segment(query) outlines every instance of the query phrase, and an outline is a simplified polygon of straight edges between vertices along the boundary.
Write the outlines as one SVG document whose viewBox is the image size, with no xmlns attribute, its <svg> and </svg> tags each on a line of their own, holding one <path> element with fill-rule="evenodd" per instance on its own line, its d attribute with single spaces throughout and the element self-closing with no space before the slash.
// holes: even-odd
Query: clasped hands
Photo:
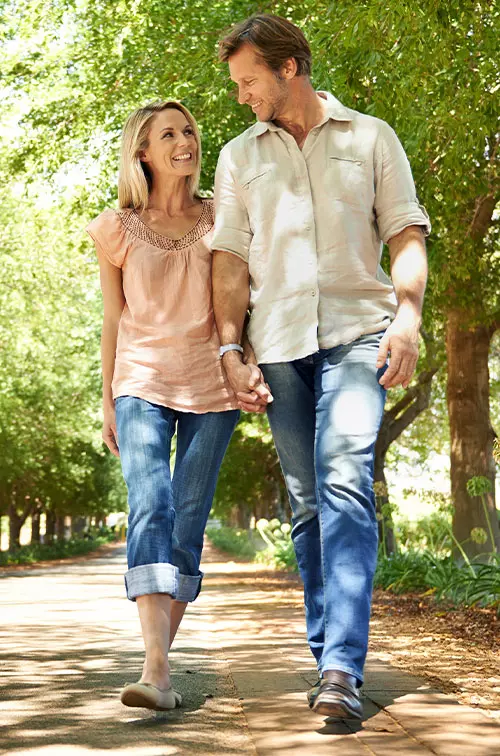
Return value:
<svg viewBox="0 0 500 756">
<path fill-rule="evenodd" d="M 223 364 L 230 384 L 236 396 L 239 408 L 246 412 L 264 413 L 273 399 L 269 386 L 265 381 L 262 373 L 255 360 L 253 353 L 248 354 L 246 349 L 244 358 L 237 352 L 227 352 L 223 357 Z"/>
</svg>

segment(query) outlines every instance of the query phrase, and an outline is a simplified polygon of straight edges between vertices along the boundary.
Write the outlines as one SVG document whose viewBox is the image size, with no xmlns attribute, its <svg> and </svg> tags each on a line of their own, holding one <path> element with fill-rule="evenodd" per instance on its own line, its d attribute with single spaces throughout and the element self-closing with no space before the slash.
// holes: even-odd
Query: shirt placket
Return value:
<svg viewBox="0 0 500 756">
<path fill-rule="evenodd" d="M 301 223 L 301 232 L 304 238 L 304 256 L 297 272 L 298 279 L 297 288 L 303 290 L 309 299 L 308 310 L 310 322 L 314 322 L 316 335 L 315 344 L 311 345 L 316 352 L 320 347 L 317 340 L 319 321 L 319 297 L 318 264 L 316 237 L 313 203 L 309 171 L 306 155 L 298 146 L 294 138 L 283 130 L 280 135 L 285 143 L 293 166 L 295 189 L 300 201 L 296 206 L 300 214 L 293 219 L 296 227 Z M 311 133 L 306 140 L 306 145 L 310 140 Z"/>
</svg>

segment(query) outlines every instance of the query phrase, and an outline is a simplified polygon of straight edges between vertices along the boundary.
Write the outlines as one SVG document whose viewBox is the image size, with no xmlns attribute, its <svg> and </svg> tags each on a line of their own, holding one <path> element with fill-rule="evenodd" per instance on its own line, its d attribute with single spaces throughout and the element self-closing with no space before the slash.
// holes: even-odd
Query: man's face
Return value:
<svg viewBox="0 0 500 756">
<path fill-rule="evenodd" d="M 245 44 L 229 58 L 229 70 L 231 79 L 238 85 L 238 103 L 249 105 L 260 121 L 269 121 L 278 119 L 283 111 L 289 96 L 288 81 L 281 78 L 259 59 L 254 48 L 249 44 Z"/>
</svg>

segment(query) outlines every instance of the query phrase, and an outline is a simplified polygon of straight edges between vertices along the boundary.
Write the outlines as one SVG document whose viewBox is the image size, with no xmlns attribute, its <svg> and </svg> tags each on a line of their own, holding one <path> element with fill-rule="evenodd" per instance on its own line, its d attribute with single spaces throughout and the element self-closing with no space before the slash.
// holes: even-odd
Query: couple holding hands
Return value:
<svg viewBox="0 0 500 756">
<path fill-rule="evenodd" d="M 239 103 L 251 107 L 258 122 L 223 147 L 216 170 L 214 202 L 198 196 L 201 147 L 196 121 L 179 101 L 152 103 L 133 112 L 124 125 L 118 186 L 119 210 L 107 209 L 86 228 L 97 248 L 104 304 L 102 343 L 104 441 L 120 460 L 129 495 L 127 598 L 137 602 L 146 653 L 141 681 L 125 687 L 120 698 L 125 705 L 164 710 L 181 705 L 181 697 L 170 684 L 168 653 L 186 608 L 199 594 L 203 575 L 199 568 L 205 529 L 222 460 L 241 410 L 267 412 L 292 508 L 292 536 L 303 583 L 308 642 L 318 666 L 319 681 L 307 694 L 311 709 L 326 716 L 362 718 L 360 691 L 367 646 L 373 576 L 377 558 L 377 524 L 372 484 L 374 449 L 388 387 L 409 384 L 415 368 L 426 273 L 425 237 L 430 231 L 428 216 L 418 203 L 407 157 L 393 130 L 383 121 L 347 108 L 328 92 L 315 91 L 310 80 L 311 52 L 303 33 L 284 18 L 260 13 L 238 24 L 219 42 L 219 53 L 237 87 Z M 389 247 L 392 282 L 379 266 L 384 241 Z M 176 431 L 176 458 L 172 477 L 170 470 L 171 441 Z"/>
</svg>

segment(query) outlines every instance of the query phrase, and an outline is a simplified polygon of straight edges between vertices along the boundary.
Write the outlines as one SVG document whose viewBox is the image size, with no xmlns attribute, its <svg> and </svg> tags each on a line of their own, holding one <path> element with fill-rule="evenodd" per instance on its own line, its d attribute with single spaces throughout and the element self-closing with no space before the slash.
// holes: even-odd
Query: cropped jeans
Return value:
<svg viewBox="0 0 500 756">
<path fill-rule="evenodd" d="M 283 363 L 260 365 L 275 399 L 268 409 L 268 416 L 287 487 L 292 510 L 292 538 L 303 583 L 308 641 L 320 674 L 327 670 L 340 670 L 355 676 L 361 685 L 367 648 L 373 577 L 376 564 L 378 535 L 373 488 L 374 448 L 383 412 L 386 392 L 378 382 L 387 367 L 375 368 L 382 333 L 362 336 L 349 344 L 321 350 L 305 358 Z"/>
<path fill-rule="evenodd" d="M 199 570 L 205 528 L 215 491 L 219 469 L 239 415 L 238 410 L 199 414 L 176 411 L 132 396 L 121 396 L 115 402 L 118 442 L 123 473 L 128 490 L 129 511 L 127 541 L 128 570 L 125 576 L 126 595 L 131 601 L 144 594 L 165 593 L 182 602 L 192 602 L 200 591 L 203 574 Z M 171 477 L 170 464 L 171 441 L 177 428 L 177 445 L 174 471 Z"/>
</svg>

